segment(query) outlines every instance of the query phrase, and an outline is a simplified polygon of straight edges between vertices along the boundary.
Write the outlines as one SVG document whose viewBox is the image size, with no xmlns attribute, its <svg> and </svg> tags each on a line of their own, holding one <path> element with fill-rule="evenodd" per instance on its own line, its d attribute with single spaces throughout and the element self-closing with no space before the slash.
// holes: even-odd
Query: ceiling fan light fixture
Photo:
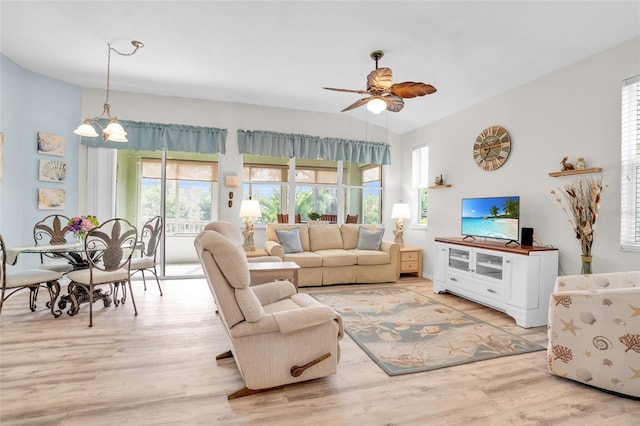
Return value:
<svg viewBox="0 0 640 426">
<path fill-rule="evenodd" d="M 94 126 L 99 127 L 102 132 L 102 137 L 104 141 L 123 142 L 127 142 L 126 133 L 123 127 L 118 122 L 116 117 L 112 117 L 110 113 L 109 95 L 110 93 L 110 72 L 111 50 L 122 56 L 130 56 L 136 53 L 141 48 L 145 46 L 142 42 L 134 40 L 130 43 L 135 47 L 130 53 L 122 53 L 114 48 L 108 43 L 107 79 L 106 90 L 106 97 L 102 113 L 97 117 L 85 119 L 82 124 L 75 129 L 74 133 L 80 136 L 89 137 L 99 137 Z M 102 127 L 98 120 L 105 117 L 110 120 L 106 128 Z"/>
<path fill-rule="evenodd" d="M 374 114 L 379 114 L 387 108 L 387 104 L 382 98 L 378 97 L 373 97 L 372 99 L 367 102 L 367 109 Z"/>
</svg>

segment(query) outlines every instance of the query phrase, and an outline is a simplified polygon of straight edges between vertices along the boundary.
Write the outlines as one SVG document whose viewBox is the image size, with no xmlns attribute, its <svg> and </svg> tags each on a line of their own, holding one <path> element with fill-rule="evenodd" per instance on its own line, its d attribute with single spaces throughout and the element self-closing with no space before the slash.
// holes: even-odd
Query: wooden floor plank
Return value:
<svg viewBox="0 0 640 426">
<path fill-rule="evenodd" d="M 617 396 L 552 376 L 547 372 L 544 351 L 495 359 L 420 373 L 389 377 L 346 335 L 341 344 L 341 359 L 337 375 L 231 401 L 225 396 L 245 386 L 231 358 L 216 364 L 215 356 L 229 349 L 210 294 L 204 279 L 163 281 L 164 296 L 160 297 L 155 287 L 143 292 L 141 284 L 134 288 L 139 315 L 135 318 L 130 302 L 116 308 L 95 304 L 94 328 L 88 328 L 88 313 L 85 305 L 77 316 L 53 318 L 42 303 L 34 314 L 27 309 L 28 294 L 14 296 L 7 301 L 0 318 L 0 424 L 5 425 L 94 425 L 219 424 L 336 425 L 509 424 L 626 425 L 637 424 L 640 414 L 640 402 Z M 430 281 L 404 277 L 398 284 L 422 293 L 537 343 L 546 345 L 546 327 L 522 329 L 504 314 L 452 295 L 434 295 Z M 321 292 L 354 286 L 331 286 L 323 288 L 302 288 L 302 292 Z M 358 289 L 380 285 L 358 285 Z"/>
</svg>

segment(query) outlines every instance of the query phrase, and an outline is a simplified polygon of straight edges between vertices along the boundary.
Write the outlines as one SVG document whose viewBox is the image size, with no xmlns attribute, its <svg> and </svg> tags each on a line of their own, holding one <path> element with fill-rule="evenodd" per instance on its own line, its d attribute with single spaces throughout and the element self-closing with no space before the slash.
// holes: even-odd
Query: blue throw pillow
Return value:
<svg viewBox="0 0 640 426">
<path fill-rule="evenodd" d="M 356 248 L 362 250 L 380 250 L 381 243 L 383 239 L 384 229 L 378 229 L 374 231 L 371 231 L 364 227 L 360 227 L 359 232 L 358 238 L 358 242 Z"/>
<path fill-rule="evenodd" d="M 295 227 L 289 230 L 279 229 L 275 229 L 276 234 L 280 242 L 284 249 L 284 254 L 293 253 L 298 253 L 303 252 L 303 249 L 301 243 L 299 231 L 299 227 Z"/>
</svg>

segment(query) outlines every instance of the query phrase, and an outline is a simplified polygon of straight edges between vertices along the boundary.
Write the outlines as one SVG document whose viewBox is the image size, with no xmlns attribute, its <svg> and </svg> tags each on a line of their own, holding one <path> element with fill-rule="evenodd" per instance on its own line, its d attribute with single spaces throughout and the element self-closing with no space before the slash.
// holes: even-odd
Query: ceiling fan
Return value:
<svg viewBox="0 0 640 426">
<path fill-rule="evenodd" d="M 386 110 L 394 112 L 398 112 L 403 109 L 404 103 L 403 98 L 411 98 L 434 93 L 437 89 L 432 85 L 419 82 L 405 82 L 392 84 L 392 72 L 390 68 L 378 68 L 378 61 L 383 57 L 384 53 L 381 49 L 371 52 L 370 57 L 376 62 L 376 69 L 369 73 L 367 80 L 367 89 L 363 90 L 341 89 L 337 88 L 323 87 L 324 89 L 343 92 L 366 94 L 370 96 L 361 99 L 346 107 L 341 112 L 349 111 L 366 104 L 368 109 L 376 114 Z"/>
</svg>

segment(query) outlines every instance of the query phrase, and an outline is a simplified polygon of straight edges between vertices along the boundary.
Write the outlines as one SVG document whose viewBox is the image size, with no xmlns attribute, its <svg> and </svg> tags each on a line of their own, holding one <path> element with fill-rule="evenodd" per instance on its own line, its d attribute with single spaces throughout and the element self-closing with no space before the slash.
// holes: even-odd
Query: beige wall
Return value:
<svg viewBox="0 0 640 426">
<path fill-rule="evenodd" d="M 608 188 L 604 194 L 593 247 L 594 272 L 602 272 L 640 269 L 640 253 L 623 252 L 619 250 L 620 180 L 620 93 L 622 80 L 640 74 L 640 37 L 547 76 L 524 85 L 402 136 L 402 162 L 409 164 L 412 148 L 427 143 L 430 148 L 430 180 L 442 173 L 452 188 L 432 190 L 429 195 L 429 230 L 405 232 L 405 241 L 425 248 L 425 274 L 430 275 L 433 270 L 433 238 L 439 236 L 460 236 L 460 200 L 464 197 L 510 195 L 520 195 L 521 226 L 534 228 L 536 237 L 544 243 L 560 248 L 560 274 L 580 273 L 580 249 L 564 214 L 549 191 L 572 181 L 572 177 L 551 178 L 547 173 L 560 170 L 560 160 L 567 155 L 573 163 L 577 157 L 584 157 L 588 167 L 602 167 Z M 492 125 L 501 125 L 508 130 L 512 139 L 512 151 L 507 161 L 500 169 L 490 172 L 482 171 L 473 160 L 472 147 L 476 137 L 483 129 Z M 403 188 L 410 188 L 410 177 L 405 175 L 402 184 Z"/>
</svg>

